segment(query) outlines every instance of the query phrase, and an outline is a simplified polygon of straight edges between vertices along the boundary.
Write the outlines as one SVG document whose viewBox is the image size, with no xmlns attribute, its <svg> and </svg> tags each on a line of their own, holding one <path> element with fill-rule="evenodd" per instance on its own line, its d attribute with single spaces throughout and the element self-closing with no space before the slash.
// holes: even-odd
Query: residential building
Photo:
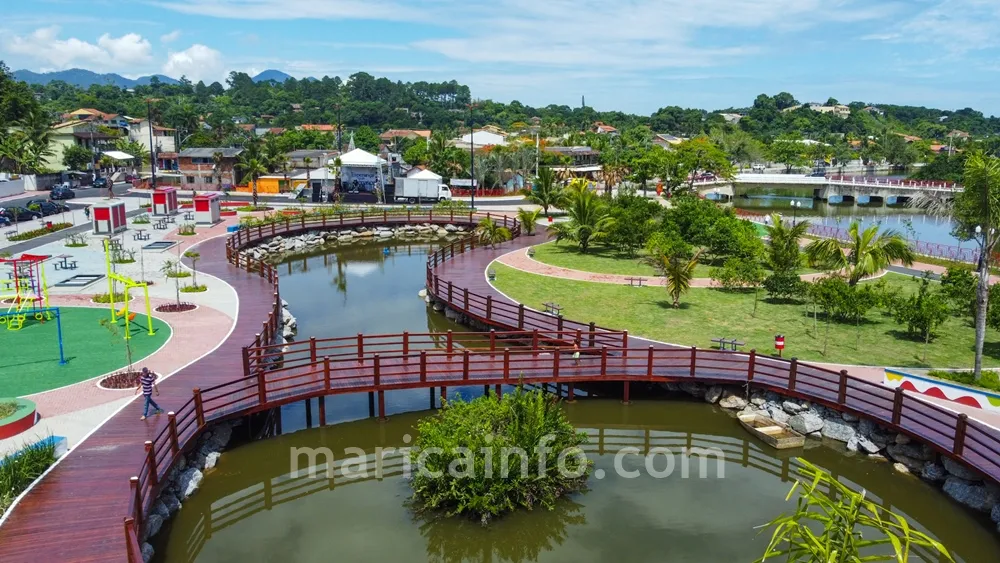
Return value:
<svg viewBox="0 0 1000 563">
<path fill-rule="evenodd" d="M 432 132 L 430 130 L 391 129 L 384 132 L 379 136 L 381 140 L 387 143 L 391 143 L 396 139 L 414 140 L 415 139 L 430 139 Z"/>
<path fill-rule="evenodd" d="M 616 128 L 610 125 L 605 124 L 599 121 L 594 123 L 592 129 L 594 133 L 601 134 L 618 135 L 618 132 Z"/>
<path fill-rule="evenodd" d="M 791 106 L 782 110 L 784 112 L 791 112 L 804 107 L 813 111 L 826 114 L 829 113 L 841 118 L 846 119 L 850 114 L 850 108 L 844 104 L 828 105 L 815 103 L 804 104 Z"/>
<path fill-rule="evenodd" d="M 919 141 L 923 140 L 921 139 L 923 138 L 916 136 L 903 134 L 901 133 L 895 133 L 898 135 L 902 137 L 907 143 L 911 143 Z"/>
<path fill-rule="evenodd" d="M 129 129 L 129 118 L 115 114 L 104 113 L 92 108 L 81 108 L 62 115 L 63 122 L 76 121 L 81 121 L 95 124 L 96 125 L 119 130 L 123 133 L 127 134 Z"/>
<path fill-rule="evenodd" d="M 572 166 L 576 167 L 583 166 L 590 166 L 599 164 L 600 151 L 587 146 L 546 146 L 543 150 L 547 153 L 557 154 L 561 156 L 572 158 Z"/>
<path fill-rule="evenodd" d="M 968 140 L 972 137 L 969 133 L 959 130 L 952 130 L 948 135 L 949 138 Z"/>
<path fill-rule="evenodd" d="M 289 159 L 291 168 L 307 168 L 304 158 L 310 158 L 309 167 L 316 166 L 323 166 L 324 158 L 328 161 L 334 159 L 339 153 L 334 149 L 309 149 L 305 150 L 297 150 L 286 153 L 286 157 Z"/>
<path fill-rule="evenodd" d="M 53 153 L 45 159 L 44 166 L 52 170 L 62 171 L 68 169 L 62 164 L 64 151 L 69 147 L 73 145 L 83 146 L 95 153 L 95 161 L 99 156 L 100 152 L 113 149 L 116 135 L 109 134 L 107 130 L 103 130 L 97 121 L 69 120 L 53 126 L 50 131 L 50 147 Z"/>
<path fill-rule="evenodd" d="M 148 119 L 133 119 L 129 124 L 129 135 L 130 139 L 143 145 L 147 150 L 151 150 L 150 139 L 152 137 L 153 147 L 157 153 L 176 153 L 176 148 L 175 129 L 152 124 L 152 135 L 150 135 L 150 123 Z"/>
<path fill-rule="evenodd" d="M 243 176 L 236 167 L 239 155 L 243 152 L 243 148 L 209 148 L 191 148 L 182 150 L 178 155 L 178 173 L 182 176 L 181 182 L 186 189 L 203 190 L 220 190 L 227 186 L 239 184 Z M 216 171 L 214 156 L 217 152 L 223 155 L 221 164 L 222 186 L 219 185 L 219 171 Z"/>
<path fill-rule="evenodd" d="M 653 134 L 652 143 L 666 149 L 671 149 L 685 140 L 685 139 L 668 134 Z"/>
<path fill-rule="evenodd" d="M 871 114 L 881 116 L 885 116 L 885 111 L 875 106 L 867 106 L 862 109 Z"/>
<path fill-rule="evenodd" d="M 720 113 L 719 115 L 727 122 L 725 123 L 734 124 L 739 123 L 743 116 L 743 115 L 736 113 Z"/>
<path fill-rule="evenodd" d="M 471 134 L 466 134 L 461 137 L 455 142 L 455 146 L 462 147 L 468 149 L 471 145 L 476 148 L 491 146 L 502 146 L 506 145 L 506 135 L 484 129 L 474 130 Z"/>
<path fill-rule="evenodd" d="M 299 130 L 308 131 L 316 131 L 334 133 L 336 132 L 336 126 L 328 124 L 305 124 L 295 127 Z"/>
</svg>

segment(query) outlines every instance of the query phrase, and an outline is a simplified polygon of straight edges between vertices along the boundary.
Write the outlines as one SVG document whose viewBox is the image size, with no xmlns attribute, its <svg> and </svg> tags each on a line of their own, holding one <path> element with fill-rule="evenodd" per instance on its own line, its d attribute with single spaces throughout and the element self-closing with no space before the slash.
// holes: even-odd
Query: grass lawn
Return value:
<svg viewBox="0 0 1000 563">
<path fill-rule="evenodd" d="M 121 336 L 114 337 L 108 329 L 100 325 L 100 320 L 110 317 L 109 308 L 60 307 L 64 353 L 67 363 L 59 366 L 59 353 L 56 323 L 54 319 L 43 324 L 31 318 L 20 331 L 7 330 L 6 325 L 0 326 L 0 395 L 16 397 L 51 389 L 86 380 L 126 366 L 125 347 Z M 161 347 L 171 335 L 170 327 L 157 319 L 153 319 L 154 336 L 148 336 L 146 329 L 146 318 L 138 313 L 130 326 L 133 363 L 137 363 Z M 124 330 L 124 321 L 119 321 L 119 335 Z"/>
<path fill-rule="evenodd" d="M 641 249 L 637 257 L 629 258 L 621 255 L 613 249 L 602 246 L 593 246 L 585 254 L 580 252 L 575 244 L 567 242 L 560 243 L 551 242 L 534 246 L 535 253 L 533 258 L 537 261 L 554 266 L 595 273 L 652 277 L 657 275 L 656 269 L 643 260 L 647 253 Z M 700 278 L 708 278 L 715 264 L 698 263 L 693 276 Z M 819 271 L 808 268 L 800 268 L 800 274 L 813 273 Z"/>
<path fill-rule="evenodd" d="M 745 350 L 756 348 L 761 354 L 773 354 L 774 334 L 785 334 L 785 356 L 814 361 L 908 367 L 971 367 L 973 360 L 974 330 L 966 321 L 951 317 L 927 348 L 927 361 L 923 363 L 924 342 L 908 339 L 903 328 L 877 310 L 872 310 L 859 330 L 853 325 L 830 322 L 827 353 L 822 354 L 827 326 L 821 317 L 814 327 L 808 304 L 773 304 L 760 299 L 756 316 L 752 316 L 753 293 L 730 293 L 714 289 L 692 289 L 681 298 L 681 309 L 673 309 L 668 295 L 662 287 L 637 287 L 567 280 L 525 273 L 494 262 L 490 267 L 497 271 L 496 287 L 510 297 L 540 310 L 544 301 L 561 303 L 565 317 L 616 329 L 626 329 L 632 334 L 672 343 L 709 348 L 713 337 L 739 338 L 747 343 Z M 1000 334 L 988 329 L 983 364 L 1000 367 Z M 915 292 L 919 282 L 907 276 L 888 274 L 887 280 L 905 294 Z"/>
</svg>

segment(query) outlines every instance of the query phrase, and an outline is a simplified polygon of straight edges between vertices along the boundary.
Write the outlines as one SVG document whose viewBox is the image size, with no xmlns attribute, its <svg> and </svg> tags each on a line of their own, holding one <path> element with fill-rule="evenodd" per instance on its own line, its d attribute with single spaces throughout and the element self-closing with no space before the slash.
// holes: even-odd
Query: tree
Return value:
<svg viewBox="0 0 1000 563">
<path fill-rule="evenodd" d="M 517 218 L 521 227 L 521 231 L 524 235 L 531 236 L 535 234 L 536 227 L 536 223 L 541 214 L 541 210 L 531 210 L 519 207 L 517 210 Z"/>
<path fill-rule="evenodd" d="M 905 298 L 898 300 L 892 310 L 895 321 L 899 324 L 906 324 L 907 332 L 924 340 L 924 348 L 922 361 L 926 362 L 927 347 L 935 332 L 947 319 L 949 312 L 947 301 L 940 291 L 930 292 L 928 278 L 924 277 L 917 292 Z"/>
<path fill-rule="evenodd" d="M 805 156 L 806 145 L 803 144 L 801 138 L 797 135 L 783 135 L 770 144 L 769 154 L 772 161 L 786 165 L 786 173 L 791 173 L 792 169 L 796 167 L 805 166 L 808 162 Z"/>
<path fill-rule="evenodd" d="M 713 268 L 710 272 L 710 277 L 714 280 L 724 289 L 730 291 L 745 289 L 754 289 L 754 308 L 751 316 L 755 317 L 758 303 L 759 290 L 766 277 L 766 271 L 759 260 L 740 258 L 729 258 L 721 268 Z"/>
<path fill-rule="evenodd" d="M 197 261 L 201 258 L 200 253 L 193 251 L 184 251 L 184 257 L 188 258 L 192 263 L 193 286 L 198 286 L 197 279 L 197 272 L 196 265 Z"/>
<path fill-rule="evenodd" d="M 544 214 L 548 216 L 550 207 L 562 207 L 566 202 L 566 195 L 564 189 L 557 185 L 554 172 L 549 168 L 541 168 L 534 183 L 530 194 L 525 198 L 530 202 L 541 206 Z"/>
<path fill-rule="evenodd" d="M 250 151 L 246 151 L 240 155 L 240 161 L 236 164 L 236 168 L 242 170 L 244 174 L 250 178 L 252 189 L 252 204 L 255 209 L 258 205 L 258 181 L 259 177 L 267 172 L 267 168 L 261 160 Z"/>
<path fill-rule="evenodd" d="M 171 259 L 166 259 L 162 265 L 160 270 L 168 280 L 173 278 L 175 282 L 176 302 L 177 306 L 180 307 L 180 276 L 176 275 L 180 272 L 180 265 L 179 261 Z"/>
<path fill-rule="evenodd" d="M 680 308 L 680 296 L 689 290 L 694 271 L 701 253 L 699 250 L 691 259 L 685 259 L 681 254 L 670 256 L 663 254 L 656 257 L 658 268 L 665 277 L 667 293 L 671 296 L 673 308 Z"/>
<path fill-rule="evenodd" d="M 497 244 L 511 240 L 512 236 L 510 230 L 496 222 L 491 218 L 487 217 L 482 219 L 475 230 L 481 244 L 489 244 L 491 248 L 495 248 Z"/>
<path fill-rule="evenodd" d="M 976 311 L 977 277 L 970 268 L 958 266 L 948 268 L 940 280 L 942 296 L 950 303 L 953 314 L 964 317 L 975 319 Z"/>
<path fill-rule="evenodd" d="M 611 228 L 614 224 L 614 219 L 609 215 L 608 206 L 600 197 L 588 188 L 586 180 L 574 180 L 566 189 L 566 210 L 569 217 L 569 221 L 557 223 L 550 228 L 550 236 L 554 236 L 557 242 L 563 240 L 569 240 L 577 243 L 581 251 L 586 253 L 591 243 L 599 241 L 607 237 Z"/>
<path fill-rule="evenodd" d="M 972 151 L 966 159 L 964 185 L 963 191 L 956 195 L 953 205 L 953 217 L 957 224 L 954 234 L 962 240 L 974 240 L 979 244 L 980 256 L 977 268 L 979 278 L 976 293 L 975 322 L 976 339 L 975 350 L 974 377 L 978 382 L 982 374 L 982 357 L 989 303 L 989 291 L 990 263 L 1000 236 L 1000 159 L 986 155 L 980 151 Z"/>
<path fill-rule="evenodd" d="M 790 226 L 782 220 L 781 216 L 776 213 L 771 215 L 770 224 L 765 226 L 768 233 L 768 264 L 773 271 L 784 273 L 795 273 L 801 265 L 800 241 L 808 231 L 809 221 L 802 221 Z"/>
<path fill-rule="evenodd" d="M 728 214 L 715 221 L 707 235 L 707 250 L 715 259 L 731 257 L 749 260 L 758 261 L 765 253 L 764 245 L 759 236 L 756 226 L 750 221 L 739 219 L 732 215 Z"/>
<path fill-rule="evenodd" d="M 381 144 L 381 140 L 378 135 L 369 125 L 362 125 L 354 133 L 355 146 L 371 153 L 377 153 Z"/>
<path fill-rule="evenodd" d="M 799 275 L 791 271 L 774 272 L 763 281 L 763 286 L 771 299 L 783 301 L 787 301 L 805 293 L 807 284 L 801 281 Z"/>
<path fill-rule="evenodd" d="M 852 147 L 845 142 L 837 142 L 833 147 L 833 157 L 842 174 L 847 163 L 848 163 L 855 158 L 855 153 Z"/>
<path fill-rule="evenodd" d="M 827 351 L 830 323 L 832 319 L 834 311 L 841 301 L 842 285 L 846 285 L 841 277 L 835 275 L 824 277 L 808 285 L 807 294 L 813 302 L 823 308 L 825 315 L 826 328 L 824 337 L 823 354 L 825 356 Z M 815 328 L 816 311 L 814 307 L 813 315 Z"/>
<path fill-rule="evenodd" d="M 81 145 L 74 144 L 65 148 L 63 153 L 62 164 L 70 170 L 84 170 L 92 161 L 94 155 L 91 150 Z"/>
<path fill-rule="evenodd" d="M 849 285 L 855 285 L 863 278 L 872 276 L 885 269 L 894 261 L 899 261 L 908 266 L 913 263 L 915 255 L 905 238 L 895 230 L 887 230 L 880 233 L 878 225 L 873 225 L 861 232 L 858 221 L 853 221 L 848 230 L 849 239 L 845 248 L 837 239 L 819 239 L 812 242 L 805 249 L 810 265 L 837 270 L 846 269 Z"/>
<path fill-rule="evenodd" d="M 608 236 L 608 243 L 616 247 L 618 251 L 627 256 L 632 257 L 645 245 L 648 238 L 658 225 L 656 219 L 662 211 L 662 207 L 658 203 L 636 193 L 631 189 L 622 189 L 617 196 L 611 200 L 610 209 L 610 215 L 614 220 Z"/>
</svg>

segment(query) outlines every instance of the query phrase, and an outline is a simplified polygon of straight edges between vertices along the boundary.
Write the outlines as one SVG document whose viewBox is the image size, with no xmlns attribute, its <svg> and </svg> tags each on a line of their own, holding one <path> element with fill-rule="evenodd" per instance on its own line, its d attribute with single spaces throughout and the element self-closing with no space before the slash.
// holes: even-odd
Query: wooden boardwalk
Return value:
<svg viewBox="0 0 1000 563">
<path fill-rule="evenodd" d="M 752 385 L 817 402 L 878 421 L 929 443 L 941 453 L 963 461 L 1000 482 L 1000 431 L 965 416 L 848 374 L 796 362 L 741 353 L 658 345 L 612 330 L 532 310 L 501 295 L 486 280 L 485 269 L 497 255 L 543 240 L 539 237 L 518 237 L 495 248 L 482 248 L 471 238 L 447 246 L 428 257 L 427 284 L 434 298 L 471 319 L 498 330 L 489 333 L 360 335 L 351 338 L 313 339 L 294 343 L 285 350 L 271 344 L 280 311 L 276 273 L 270 266 L 249 259 L 240 250 L 260 239 L 338 225 L 475 222 L 480 216 L 415 216 L 409 212 L 287 220 L 282 224 L 240 231 L 234 238 L 209 240 L 200 247 L 202 270 L 232 284 L 241 298 L 236 328 L 217 351 L 174 375 L 161 386 L 161 405 L 177 413 L 176 420 L 161 416 L 139 423 L 140 402 L 131 403 L 88 438 L 31 491 L 0 530 L 0 561 L 138 561 L 138 534 L 145 512 L 158 492 L 160 480 L 204 428 L 212 422 L 305 399 L 341 393 L 367 392 L 378 398 L 378 413 L 384 415 L 384 393 L 395 389 L 546 382 L 566 383 L 570 393 L 577 382 L 620 382 L 627 401 L 631 382 L 719 382 Z M 326 423 L 325 402 L 319 401 L 319 423 Z M 575 344 L 583 354 L 578 361 L 570 354 Z M 519 225 L 504 218 L 517 236 Z"/>
</svg>

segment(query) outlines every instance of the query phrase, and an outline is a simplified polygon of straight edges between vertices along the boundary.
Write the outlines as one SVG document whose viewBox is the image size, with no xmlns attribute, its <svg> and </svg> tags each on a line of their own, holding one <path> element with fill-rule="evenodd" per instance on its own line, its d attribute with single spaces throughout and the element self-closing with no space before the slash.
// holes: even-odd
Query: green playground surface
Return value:
<svg viewBox="0 0 1000 563">
<path fill-rule="evenodd" d="M 29 316 L 22 329 L 15 331 L 8 330 L 6 325 L 0 325 L 0 396 L 17 397 L 52 389 L 93 378 L 125 367 L 127 363 L 125 345 L 123 339 L 125 322 L 119 318 L 117 336 L 100 323 L 102 319 L 110 320 L 110 308 L 60 307 L 64 356 L 67 364 L 60 365 L 56 322 L 54 318 L 42 323 Z M 129 323 L 133 364 L 137 364 L 161 347 L 172 332 L 167 324 L 155 318 L 153 322 L 154 335 L 148 335 L 146 315 L 137 313 L 133 323 Z"/>
</svg>

